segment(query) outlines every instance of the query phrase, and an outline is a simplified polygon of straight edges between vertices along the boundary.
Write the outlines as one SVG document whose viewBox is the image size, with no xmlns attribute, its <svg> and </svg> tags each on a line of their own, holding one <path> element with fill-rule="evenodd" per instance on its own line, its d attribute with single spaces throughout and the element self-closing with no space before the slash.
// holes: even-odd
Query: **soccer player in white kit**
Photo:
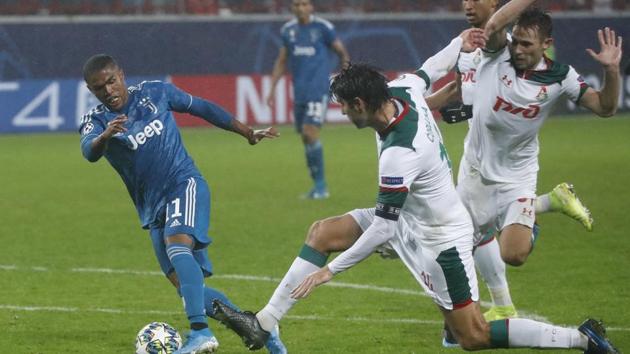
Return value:
<svg viewBox="0 0 630 354">
<path fill-rule="evenodd" d="M 511 298 L 506 273 L 505 264 L 502 260 L 498 243 L 495 237 L 495 231 L 490 231 L 478 238 L 478 243 L 474 252 L 475 264 L 482 278 L 486 282 L 492 301 L 492 307 L 483 314 L 487 320 L 494 320 L 511 317 L 517 317 L 517 312 Z M 454 123 L 471 119 L 474 99 L 477 67 L 482 57 L 482 50 L 478 49 L 470 53 L 461 53 L 456 67 L 461 94 L 461 103 L 443 107 L 440 111 L 445 122 Z M 587 230 L 591 232 L 593 220 L 589 211 L 576 196 L 571 185 L 567 183 L 560 183 L 549 193 L 538 195 L 534 203 L 536 214 L 551 212 L 560 212 L 580 222 Z M 475 28 L 484 28 L 486 24 L 498 6 L 498 0 L 462 0 L 462 9 L 469 24 Z M 446 332 L 445 346 L 450 346 L 449 336 Z M 473 217 L 473 223 L 478 222 Z M 535 224 L 536 232 L 539 227 Z M 465 142 L 469 139 L 467 135 Z"/>
<path fill-rule="evenodd" d="M 440 133 L 423 95 L 433 81 L 439 79 L 454 66 L 463 41 L 457 37 L 443 50 L 425 62 L 415 74 L 406 74 L 388 84 L 384 76 L 367 65 L 351 65 L 333 79 L 330 90 L 342 106 L 342 110 L 358 128 L 371 127 L 376 131 L 379 144 L 379 192 L 376 208 L 356 209 L 346 214 L 316 222 L 311 228 L 306 246 L 283 279 L 268 304 L 256 314 L 236 311 L 218 301 L 214 302 L 217 318 L 241 336 L 250 349 L 261 348 L 269 332 L 294 304 L 296 300 L 307 296 L 317 286 L 330 280 L 335 274 L 348 269 L 367 257 L 383 244 L 393 248 L 413 275 L 438 306 L 463 349 L 470 350 L 511 347 L 596 349 L 612 347 L 606 339 L 602 327 L 591 319 L 577 329 L 570 329 L 525 319 L 508 319 L 487 323 L 479 310 L 477 284 L 472 255 L 472 222 L 455 189 L 452 179 L 450 164 Z M 353 234 L 356 239 L 352 246 L 326 265 L 327 256 L 316 242 L 321 234 L 336 235 L 343 233 Z"/>
<path fill-rule="evenodd" d="M 501 10 L 491 18 L 486 26 L 489 41 L 479 57 L 476 69 L 475 90 L 484 94 L 474 95 L 473 114 L 458 177 L 458 191 L 477 226 L 476 243 L 486 234 L 500 233 L 500 249 L 503 260 L 510 265 L 519 266 L 525 262 L 533 247 L 532 230 L 534 226 L 536 203 L 536 188 L 538 165 L 538 132 L 556 101 L 563 95 L 602 117 L 611 117 L 616 111 L 619 92 L 619 64 L 621 57 L 621 37 L 616 37 L 615 32 L 607 28 L 598 32 L 601 49 L 599 54 L 588 48 L 588 53 L 604 67 L 605 83 L 600 92 L 590 88 L 571 66 L 555 62 L 544 56 L 544 51 L 554 42 L 551 37 L 552 23 L 549 15 L 537 9 L 529 9 L 519 16 L 513 29 L 511 42 L 507 40 L 505 27 L 513 14 Z M 533 0 L 513 0 L 510 4 L 527 7 Z"/>
</svg>

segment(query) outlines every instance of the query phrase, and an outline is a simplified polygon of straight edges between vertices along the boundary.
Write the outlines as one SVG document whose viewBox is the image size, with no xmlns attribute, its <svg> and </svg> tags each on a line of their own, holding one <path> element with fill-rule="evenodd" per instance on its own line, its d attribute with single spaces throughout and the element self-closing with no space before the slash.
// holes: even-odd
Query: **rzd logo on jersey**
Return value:
<svg viewBox="0 0 630 354">
<path fill-rule="evenodd" d="M 502 98 L 497 95 L 497 99 L 493 109 L 496 112 L 501 111 L 505 111 L 515 115 L 520 115 L 527 119 L 531 119 L 536 118 L 540 110 L 540 106 L 531 104 L 526 108 L 516 106 Z"/>
</svg>

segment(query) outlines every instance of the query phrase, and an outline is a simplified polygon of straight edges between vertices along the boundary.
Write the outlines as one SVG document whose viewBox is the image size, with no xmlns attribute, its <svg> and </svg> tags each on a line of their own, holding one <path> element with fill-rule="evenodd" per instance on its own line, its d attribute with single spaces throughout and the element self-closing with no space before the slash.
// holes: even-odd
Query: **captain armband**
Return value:
<svg viewBox="0 0 630 354">
<path fill-rule="evenodd" d="M 388 220 L 397 221 L 400 215 L 401 208 L 396 206 L 390 205 L 389 204 L 377 203 L 376 206 L 375 211 L 375 215 L 377 216 Z"/>
<path fill-rule="evenodd" d="M 439 110 L 441 114 L 444 121 L 449 124 L 452 124 L 464 121 L 473 118 L 473 106 L 460 103 L 453 103 L 445 106 Z"/>
</svg>

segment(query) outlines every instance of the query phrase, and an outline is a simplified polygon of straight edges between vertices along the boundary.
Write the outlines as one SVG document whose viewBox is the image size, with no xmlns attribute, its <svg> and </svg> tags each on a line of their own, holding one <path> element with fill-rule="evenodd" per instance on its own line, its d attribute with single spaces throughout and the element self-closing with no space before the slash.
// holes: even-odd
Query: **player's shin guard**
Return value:
<svg viewBox="0 0 630 354">
<path fill-rule="evenodd" d="M 208 287 L 204 287 L 204 303 L 206 315 L 214 319 L 214 311 L 213 302 L 216 298 L 233 309 L 238 310 L 240 309 L 230 301 L 225 294 L 218 290 L 213 288 Z"/>
<path fill-rule="evenodd" d="M 297 301 L 290 297 L 290 292 L 295 288 L 311 273 L 318 270 L 326 264 L 328 256 L 319 252 L 305 244 L 302 248 L 299 255 L 294 261 L 273 294 L 267 305 L 256 315 L 262 328 L 269 332 L 273 330 L 275 326 Z"/>
<path fill-rule="evenodd" d="M 194 259 L 191 248 L 187 245 L 174 243 L 166 246 L 167 254 L 174 268 L 178 278 L 180 286 L 179 291 L 184 301 L 185 310 L 192 327 L 198 327 L 203 324 L 207 327 L 207 321 L 204 310 L 204 289 L 203 274 L 199 265 Z"/>
<path fill-rule="evenodd" d="M 314 180 L 315 186 L 318 191 L 324 191 L 326 188 L 324 173 L 323 154 L 323 150 L 321 142 L 318 140 L 310 144 L 305 144 L 305 152 L 308 169 L 309 169 L 311 178 Z"/>
<path fill-rule="evenodd" d="M 586 349 L 588 345 L 588 339 L 577 330 L 562 327 L 526 319 L 508 319 L 490 322 L 490 336 L 492 348 L 571 348 Z"/>
</svg>

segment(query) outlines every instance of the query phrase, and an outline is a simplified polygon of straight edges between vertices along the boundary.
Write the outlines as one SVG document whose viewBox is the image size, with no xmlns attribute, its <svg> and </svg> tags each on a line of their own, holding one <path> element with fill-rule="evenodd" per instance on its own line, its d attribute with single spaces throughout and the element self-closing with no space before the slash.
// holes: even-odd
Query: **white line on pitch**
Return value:
<svg viewBox="0 0 630 354">
<path fill-rule="evenodd" d="M 181 311 L 166 311 L 144 310 L 126 310 L 120 309 L 90 308 L 82 309 L 75 307 L 39 306 L 0 305 L 0 310 L 22 311 L 29 312 L 92 312 L 112 314 L 133 315 L 143 315 L 147 314 L 171 316 L 182 315 Z M 408 318 L 381 318 L 377 319 L 364 317 L 335 317 L 308 315 L 288 315 L 284 317 L 291 320 L 312 321 L 347 322 L 360 322 L 383 323 L 413 324 L 436 325 L 442 325 L 444 321 L 436 320 L 424 320 Z M 606 331 L 619 331 L 630 332 L 630 328 L 625 328 L 609 327 Z"/>
<path fill-rule="evenodd" d="M 386 293 L 416 296 L 430 297 L 426 293 L 416 290 L 391 288 L 365 284 L 357 284 L 332 281 L 326 284 L 328 286 L 353 289 L 375 291 Z M 71 268 L 70 272 L 89 273 L 114 274 L 121 274 L 147 276 L 164 276 L 162 272 L 158 271 L 143 271 L 123 269 L 99 268 Z M 226 274 L 222 275 L 212 275 L 216 279 L 228 279 L 254 281 L 272 282 L 277 284 L 280 280 L 279 278 L 264 276 L 245 275 L 233 274 Z M 532 312 L 524 311 L 523 309 L 519 309 L 521 317 L 548 323 L 552 322 L 545 317 Z M 17 265 L 0 265 L 0 270 L 18 270 Z M 30 267 L 29 269 L 40 271 L 48 271 L 48 269 L 43 267 Z M 491 302 L 481 301 L 480 305 L 484 307 L 491 307 Z M 622 328 L 618 330 L 627 330 Z"/>
<path fill-rule="evenodd" d="M 366 284 L 357 284 L 333 281 L 325 284 L 327 286 L 363 290 L 376 291 L 386 293 L 417 296 L 431 297 L 422 291 L 407 289 L 401 289 L 378 286 Z M 150 276 L 163 276 L 163 272 L 153 271 L 140 271 L 120 269 L 102 268 L 73 268 L 70 270 L 74 272 L 91 273 L 122 274 Z M 229 279 L 266 282 L 279 283 L 281 279 L 272 277 L 264 276 L 243 275 L 236 274 L 212 275 L 214 279 Z M 522 318 L 526 318 L 543 322 L 551 322 L 545 317 L 534 313 L 519 309 Z M 492 302 L 480 301 L 481 306 L 489 308 L 492 306 Z"/>
</svg>

